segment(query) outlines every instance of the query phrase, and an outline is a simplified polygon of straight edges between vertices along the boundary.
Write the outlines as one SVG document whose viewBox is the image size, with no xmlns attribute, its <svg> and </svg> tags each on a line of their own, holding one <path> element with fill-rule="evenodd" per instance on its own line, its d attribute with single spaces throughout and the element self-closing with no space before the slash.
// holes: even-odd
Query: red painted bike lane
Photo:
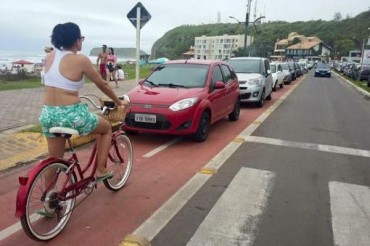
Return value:
<svg viewBox="0 0 370 246">
<path fill-rule="evenodd" d="M 263 108 L 255 108 L 251 106 L 242 106 L 239 121 L 231 122 L 226 118 L 218 122 L 212 126 L 207 141 L 200 143 L 194 143 L 188 138 L 184 137 L 174 144 L 150 157 L 143 156 L 156 148 L 176 138 L 169 136 L 138 134 L 140 135 L 129 136 L 133 144 L 134 150 L 134 166 L 128 182 L 124 188 L 117 192 L 109 191 L 100 183 L 97 190 L 74 210 L 71 220 L 61 234 L 54 239 L 46 243 L 52 245 L 117 245 L 126 235 L 131 233 L 136 229 L 191 178 L 242 131 L 270 106 L 283 95 L 292 86 L 288 85 L 274 93 L 272 101 L 267 101 Z M 0 174 L 0 199 L 1 207 L 0 234 L 20 221 L 14 217 L 15 209 L 15 199 L 18 187 L 18 177 L 26 174 L 29 169 L 38 163 L 28 165 Z M 39 243 L 29 239 L 22 229 L 0 241 L 0 245 L 39 245 Z M 80 148 L 77 153 L 82 164 L 87 158 L 92 147 L 90 144 Z M 299 83 L 304 77 L 292 83 L 293 85 Z"/>
</svg>

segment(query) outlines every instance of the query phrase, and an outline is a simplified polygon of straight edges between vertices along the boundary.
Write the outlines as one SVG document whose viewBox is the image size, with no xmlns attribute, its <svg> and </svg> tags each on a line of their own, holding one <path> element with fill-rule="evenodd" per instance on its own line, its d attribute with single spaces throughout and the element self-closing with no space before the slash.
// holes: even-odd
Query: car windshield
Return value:
<svg viewBox="0 0 370 246">
<path fill-rule="evenodd" d="M 288 64 L 284 63 L 282 63 L 281 66 L 283 70 L 289 70 L 289 68 Z"/>
<path fill-rule="evenodd" d="M 276 73 L 276 64 L 270 64 L 270 68 L 272 73 Z"/>
<path fill-rule="evenodd" d="M 248 60 L 236 59 L 234 60 L 229 60 L 228 62 L 233 68 L 236 73 L 261 73 L 260 62 L 260 60 Z"/>
<path fill-rule="evenodd" d="M 205 83 L 206 77 L 209 67 L 208 65 L 198 64 L 165 64 L 157 67 L 153 73 L 148 77 L 143 82 L 155 86 L 181 87 L 185 88 L 199 88 L 204 87 Z"/>
<path fill-rule="evenodd" d="M 330 69 L 330 66 L 328 64 L 324 63 L 318 63 L 317 66 L 317 68 L 324 69 Z"/>
</svg>

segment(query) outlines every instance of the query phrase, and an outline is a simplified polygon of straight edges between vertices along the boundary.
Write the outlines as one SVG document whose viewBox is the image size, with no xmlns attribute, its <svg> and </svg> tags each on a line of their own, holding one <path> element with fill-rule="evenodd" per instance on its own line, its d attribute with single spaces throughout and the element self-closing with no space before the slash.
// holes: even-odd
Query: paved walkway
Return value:
<svg viewBox="0 0 370 246">
<path fill-rule="evenodd" d="M 4 170 L 10 167 L 14 167 L 18 164 L 34 160 L 34 159 L 47 153 L 46 140 L 40 133 L 30 133 L 22 132 L 22 130 L 38 124 L 38 119 L 43 99 L 43 88 L 36 88 L 34 89 L 22 89 L 10 91 L 0 91 L 0 103 L 1 107 L 0 114 L 0 171 Z M 135 87 L 136 83 L 135 80 L 127 80 L 129 81 L 119 82 L 120 88 L 111 87 L 118 95 L 122 95 Z M 103 96 L 103 93 L 94 85 L 96 84 L 89 83 L 80 91 L 80 95 L 94 94 L 98 96 Z"/>
</svg>

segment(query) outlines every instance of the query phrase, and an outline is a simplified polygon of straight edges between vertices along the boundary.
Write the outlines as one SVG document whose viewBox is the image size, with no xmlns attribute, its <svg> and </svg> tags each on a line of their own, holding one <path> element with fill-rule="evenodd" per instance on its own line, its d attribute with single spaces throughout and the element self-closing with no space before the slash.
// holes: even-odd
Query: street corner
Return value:
<svg viewBox="0 0 370 246">
<path fill-rule="evenodd" d="M 15 133 L 3 136 L 0 139 L 0 171 L 4 170 L 8 168 L 16 166 L 18 163 L 22 163 L 34 160 L 34 159 L 47 153 L 47 143 L 45 137 L 39 133 L 22 132 L 18 133 Z"/>
</svg>

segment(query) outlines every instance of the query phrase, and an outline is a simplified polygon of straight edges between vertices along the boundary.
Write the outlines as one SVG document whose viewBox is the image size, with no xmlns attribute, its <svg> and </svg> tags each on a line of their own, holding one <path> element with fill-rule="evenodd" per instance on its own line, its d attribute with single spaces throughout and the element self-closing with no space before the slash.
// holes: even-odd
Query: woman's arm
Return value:
<svg viewBox="0 0 370 246">
<path fill-rule="evenodd" d="M 80 62 L 82 69 L 82 73 L 86 75 L 91 81 L 95 83 L 98 88 L 107 96 L 113 100 L 118 106 L 123 106 L 122 102 L 121 101 L 114 92 L 109 85 L 100 75 L 95 69 L 89 58 L 83 55 L 79 55 Z"/>
</svg>

